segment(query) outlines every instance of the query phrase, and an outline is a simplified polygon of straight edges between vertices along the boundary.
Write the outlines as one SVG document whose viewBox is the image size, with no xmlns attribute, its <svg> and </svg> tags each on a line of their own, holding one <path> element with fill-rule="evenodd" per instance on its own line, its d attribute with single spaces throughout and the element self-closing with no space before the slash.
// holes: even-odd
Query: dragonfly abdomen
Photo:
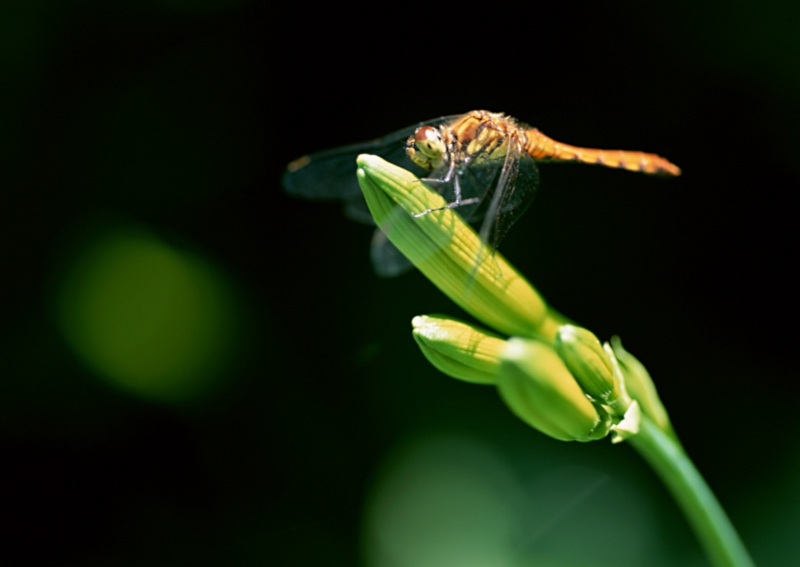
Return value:
<svg viewBox="0 0 800 567">
<path fill-rule="evenodd" d="M 653 174 L 677 176 L 681 174 L 681 169 L 659 155 L 635 151 L 594 149 L 577 147 L 555 141 L 534 128 L 526 131 L 527 141 L 525 149 L 535 160 L 546 161 L 578 162 Z"/>
</svg>

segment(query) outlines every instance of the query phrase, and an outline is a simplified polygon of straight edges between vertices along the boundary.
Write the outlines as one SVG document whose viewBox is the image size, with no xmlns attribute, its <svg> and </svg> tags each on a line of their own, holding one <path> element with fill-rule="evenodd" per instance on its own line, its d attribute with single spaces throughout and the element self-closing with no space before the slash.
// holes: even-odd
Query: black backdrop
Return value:
<svg viewBox="0 0 800 567">
<path fill-rule="evenodd" d="M 672 565 L 700 553 L 677 511 L 630 448 L 555 443 L 513 420 L 492 391 L 447 380 L 427 366 L 411 340 L 409 319 L 425 312 L 464 315 L 417 273 L 386 281 L 373 276 L 368 257 L 370 229 L 346 220 L 336 204 L 298 201 L 283 194 L 278 180 L 287 162 L 305 153 L 370 139 L 424 119 L 476 109 L 504 111 L 569 144 L 657 152 L 683 168 L 682 178 L 663 180 L 589 166 L 542 165 L 542 184 L 533 208 L 512 230 L 501 249 L 555 307 L 605 339 L 615 333 L 649 367 L 687 449 L 742 531 L 760 564 L 790 564 L 792 519 L 800 518 L 796 435 L 795 297 L 797 158 L 800 123 L 799 9 L 791 2 L 714 2 L 546 4 L 344 6 L 214 0 L 29 3 L 0 7 L 0 246 L 4 269 L 0 284 L 2 394 L 0 404 L 0 552 L 8 565 L 353 565 L 360 561 L 364 502 L 385 455 L 407 438 L 443 431 L 476 438 L 513 458 L 521 451 L 579 463 L 620 459 L 627 475 L 645 480 Z M 59 333 L 50 308 L 59 254 L 71 236 L 96 219 L 144 227 L 164 240 L 197 252 L 233 281 L 245 314 L 239 352 L 220 394 L 190 405 L 152 402 L 103 385 L 76 357 Z"/>
</svg>

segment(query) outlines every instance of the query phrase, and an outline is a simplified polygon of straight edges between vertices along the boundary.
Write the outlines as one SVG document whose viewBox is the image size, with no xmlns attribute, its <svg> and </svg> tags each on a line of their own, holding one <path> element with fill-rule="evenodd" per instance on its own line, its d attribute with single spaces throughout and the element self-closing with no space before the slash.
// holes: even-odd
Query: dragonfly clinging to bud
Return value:
<svg viewBox="0 0 800 567">
<path fill-rule="evenodd" d="M 557 142 L 539 131 L 501 113 L 473 111 L 466 114 L 441 117 L 399 131 L 378 140 L 322 152 L 301 158 L 289 164 L 283 179 L 284 188 L 291 194 L 313 199 L 338 199 L 346 202 L 345 213 L 356 221 L 371 221 L 354 174 L 356 156 L 361 153 L 373 153 L 407 169 L 419 168 L 421 179 L 445 198 L 447 208 L 454 208 L 469 222 L 480 224 L 480 236 L 492 251 L 496 250 L 508 230 L 532 203 L 539 184 L 537 162 L 578 162 L 665 176 L 680 176 L 681 169 L 658 155 L 640 152 L 583 148 Z M 389 277 L 404 272 L 410 265 L 380 232 L 376 232 L 372 246 L 372 261 L 377 274 Z M 432 210 L 418 211 L 415 216 L 428 215 Z"/>
</svg>

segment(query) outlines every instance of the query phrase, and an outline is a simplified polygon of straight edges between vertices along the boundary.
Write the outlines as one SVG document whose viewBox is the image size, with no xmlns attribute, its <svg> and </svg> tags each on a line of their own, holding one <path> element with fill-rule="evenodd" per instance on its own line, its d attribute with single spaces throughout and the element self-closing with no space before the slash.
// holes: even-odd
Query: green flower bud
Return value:
<svg viewBox="0 0 800 567">
<path fill-rule="evenodd" d="M 612 405 L 618 400 L 621 393 L 620 385 L 614 374 L 614 369 L 597 337 L 587 329 L 569 325 L 564 325 L 558 329 L 554 347 L 556 351 L 580 385 L 585 393 L 600 404 Z"/>
<path fill-rule="evenodd" d="M 505 347 L 505 341 L 496 335 L 454 318 L 440 315 L 416 316 L 412 321 L 413 335 L 423 354 L 437 369 L 447 375 L 467 382 L 479 384 L 494 384 L 500 367 L 500 354 Z"/>
<path fill-rule="evenodd" d="M 411 173 L 372 155 L 361 155 L 357 158 L 359 183 L 375 221 L 395 246 L 430 280 L 462 308 L 486 324 L 508 335 L 537 336 L 552 341 L 559 325 L 558 316 L 550 312 L 541 296 L 499 253 L 491 254 L 474 230 L 452 209 L 437 210 L 415 218 L 411 216 L 427 210 L 443 207 L 447 204 L 439 194 L 431 190 Z"/>
<path fill-rule="evenodd" d="M 502 361 L 496 384 L 503 400 L 515 414 L 528 424 L 551 437 L 565 441 L 590 441 L 605 437 L 610 431 L 612 424 L 610 416 L 600 407 L 591 403 L 553 348 L 542 342 L 511 337 L 507 342 L 501 357 Z"/>
<path fill-rule="evenodd" d="M 626 387 L 631 396 L 638 401 L 643 412 L 663 431 L 673 436 L 675 435 L 668 415 L 660 399 L 653 381 L 647 370 L 638 359 L 624 349 L 619 336 L 615 336 L 610 339 L 614 354 L 624 377 Z"/>
</svg>

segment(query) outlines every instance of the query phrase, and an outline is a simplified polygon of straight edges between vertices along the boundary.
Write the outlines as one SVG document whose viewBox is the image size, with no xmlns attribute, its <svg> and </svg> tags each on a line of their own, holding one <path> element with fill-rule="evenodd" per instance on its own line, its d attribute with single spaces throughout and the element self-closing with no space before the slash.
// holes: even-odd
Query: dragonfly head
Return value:
<svg viewBox="0 0 800 567">
<path fill-rule="evenodd" d="M 416 130 L 414 134 L 407 139 L 406 146 L 406 152 L 411 161 L 417 165 L 427 170 L 433 170 L 439 167 L 444 163 L 447 147 L 439 130 L 430 126 L 422 126 Z"/>
</svg>

